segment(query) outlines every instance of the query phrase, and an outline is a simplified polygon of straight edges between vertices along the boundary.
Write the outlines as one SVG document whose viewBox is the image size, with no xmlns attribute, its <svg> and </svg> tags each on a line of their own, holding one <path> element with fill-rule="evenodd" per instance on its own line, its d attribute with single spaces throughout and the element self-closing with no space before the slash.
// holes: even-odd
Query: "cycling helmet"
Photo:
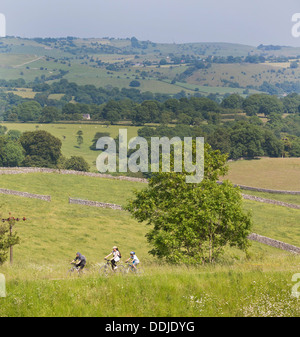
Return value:
<svg viewBox="0 0 300 337">
<path fill-rule="evenodd" d="M 132 251 L 131 250 L 130 255 L 135 255 L 135 253 L 136 252 Z"/>
</svg>

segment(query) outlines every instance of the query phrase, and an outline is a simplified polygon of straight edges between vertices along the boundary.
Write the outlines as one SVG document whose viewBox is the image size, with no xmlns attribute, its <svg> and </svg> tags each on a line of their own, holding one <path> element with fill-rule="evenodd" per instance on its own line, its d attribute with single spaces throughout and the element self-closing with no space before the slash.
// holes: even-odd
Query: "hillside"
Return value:
<svg viewBox="0 0 300 337">
<path fill-rule="evenodd" d="M 61 316 L 150 317 L 249 316 L 299 316 L 297 299 L 290 296 L 292 287 L 291 274 L 298 272 L 299 257 L 284 251 L 253 242 L 247 257 L 235 249 L 227 249 L 225 256 L 217 264 L 197 267 L 167 266 L 152 258 L 148 253 L 149 248 L 145 236 L 147 229 L 145 225 L 136 223 L 127 212 L 68 204 L 68 196 L 121 204 L 123 206 L 134 188 L 144 188 L 144 184 L 123 181 L 56 174 L 37 174 L 0 175 L 0 187 L 51 195 L 51 202 L 5 195 L 0 195 L 2 217 L 11 212 L 16 216 L 27 216 L 29 221 L 17 223 L 16 228 L 22 240 L 20 245 L 14 246 L 14 265 L 4 264 L 0 270 L 6 277 L 7 297 L 1 299 L 0 316 Z M 286 209 L 280 206 L 266 205 L 251 201 L 244 201 L 245 209 L 252 210 L 254 218 L 254 231 L 299 246 L 300 240 L 298 227 L 299 221 L 299 210 Z M 128 275 L 103 278 L 98 275 L 96 263 L 101 262 L 115 244 L 119 246 L 124 258 L 133 249 L 137 252 L 145 270 L 145 276 Z M 88 269 L 83 277 L 69 279 L 66 273 L 70 262 L 77 250 L 83 253 L 88 257 Z"/>
<path fill-rule="evenodd" d="M 57 257 L 62 261 L 74 254 L 73 249 L 85 251 L 91 261 L 99 261 L 100 257 L 115 243 L 119 245 L 125 253 L 133 249 L 138 251 L 143 260 L 149 260 L 148 252 L 149 248 L 145 239 L 146 227 L 132 219 L 127 212 L 68 204 L 68 197 L 125 205 L 133 190 L 144 188 L 146 184 L 134 182 L 68 175 L 40 173 L 31 173 L 29 174 L 7 175 L 0 175 L 0 187 L 14 190 L 52 196 L 50 202 L 4 195 L 0 195 L 2 217 L 12 210 L 16 216 L 27 216 L 30 222 L 17 224 L 17 229 L 22 239 L 22 244 L 15 248 L 16 261 L 20 261 L 27 250 L 35 253 L 31 255 L 30 261 L 34 263 L 53 263 Z M 287 209 L 279 206 L 267 205 L 256 202 L 244 200 L 245 209 L 252 210 L 254 218 L 254 232 L 295 245 L 300 246 L 300 238 L 297 228 L 299 221 L 299 210 Z M 269 248 L 260 244 L 255 244 L 251 250 L 253 254 L 257 254 L 257 247 L 268 255 Z M 295 197 L 299 203 L 299 196 Z M 283 251 L 276 251 L 280 255 Z"/>
<path fill-rule="evenodd" d="M 127 39 L 81 39 L 77 38 L 43 39 L 25 39 L 13 37 L 0 38 L 0 79 L 7 80 L 22 78 L 26 83 L 39 81 L 50 83 L 54 80 L 63 78 L 81 85 L 91 84 L 100 87 L 130 88 L 132 81 L 136 80 L 140 83 L 138 89 L 144 92 L 176 94 L 184 90 L 187 95 L 192 95 L 196 92 L 200 92 L 205 95 L 216 93 L 222 96 L 226 93 L 242 92 L 246 89 L 251 93 L 261 90 L 265 90 L 259 87 L 265 82 L 273 85 L 286 82 L 296 83 L 300 75 L 298 66 L 291 69 L 291 62 L 297 62 L 300 49 L 282 46 L 260 46 L 256 47 L 227 43 L 209 43 L 161 44 L 149 41 L 139 41 L 135 38 Z M 255 56 L 264 58 L 256 60 Z M 203 65 L 197 70 L 202 61 Z M 225 92 L 220 88 L 226 88 Z"/>
</svg>

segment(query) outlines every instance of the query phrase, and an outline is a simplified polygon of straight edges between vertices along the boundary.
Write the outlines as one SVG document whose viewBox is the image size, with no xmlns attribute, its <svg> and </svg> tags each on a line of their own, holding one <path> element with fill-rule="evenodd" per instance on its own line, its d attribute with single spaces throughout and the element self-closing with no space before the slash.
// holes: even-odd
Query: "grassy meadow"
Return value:
<svg viewBox="0 0 300 337">
<path fill-rule="evenodd" d="M 223 179 L 228 179 L 234 183 L 247 186 L 256 187 L 275 190 L 300 191 L 300 158 L 269 158 L 266 157 L 252 160 L 238 160 L 229 162 L 229 174 Z M 248 194 L 248 191 L 244 192 Z"/>
<path fill-rule="evenodd" d="M 127 129 L 128 141 L 133 137 L 137 136 L 137 131 L 140 127 L 130 126 L 131 127 L 118 125 L 107 126 L 99 124 L 47 124 L 25 123 L 3 123 L 9 130 L 12 129 L 18 130 L 22 132 L 27 131 L 43 130 L 47 131 L 62 141 L 62 154 L 67 157 L 76 156 L 82 156 L 89 163 L 91 172 L 97 172 L 96 163 L 97 156 L 99 155 L 98 151 L 91 150 L 90 148 L 94 137 L 97 132 L 102 132 L 109 133 L 111 138 L 115 138 L 118 134 L 120 129 Z M 77 143 L 77 133 L 79 130 L 83 131 L 83 144 L 79 147 Z"/>
<path fill-rule="evenodd" d="M 146 224 L 137 223 L 127 212 L 115 210 L 69 204 L 68 197 L 87 199 L 124 205 L 133 194 L 133 190 L 146 187 L 143 183 L 50 173 L 32 173 L 13 175 L 0 175 L 0 187 L 34 193 L 51 195 L 51 202 L 6 195 L 0 195 L 1 215 L 6 218 L 11 211 L 14 216 L 26 216 L 30 220 L 17 223 L 15 228 L 21 238 L 21 244 L 14 247 L 14 265 L 6 263 L 0 267 L 0 272 L 6 276 L 7 297 L 0 299 L 0 316 L 105 316 L 112 317 L 121 316 L 168 317 L 229 316 L 299 316 L 298 300 L 291 296 L 292 275 L 300 271 L 300 257 L 268 246 L 253 242 L 247 255 L 234 248 L 226 248 L 225 254 L 216 264 L 193 267 L 167 265 L 149 255 L 150 248 L 145 237 L 147 230 Z M 254 224 L 253 232 L 300 246 L 299 211 L 298 210 L 244 200 L 244 209 L 252 211 Z M 97 266 L 110 251 L 113 245 L 119 245 L 124 261 L 131 250 L 135 250 L 145 271 L 144 276 L 129 275 L 116 275 L 107 278 L 99 277 Z M 81 252 L 88 258 L 88 269 L 82 277 L 69 278 L 66 273 L 77 250 Z"/>
</svg>

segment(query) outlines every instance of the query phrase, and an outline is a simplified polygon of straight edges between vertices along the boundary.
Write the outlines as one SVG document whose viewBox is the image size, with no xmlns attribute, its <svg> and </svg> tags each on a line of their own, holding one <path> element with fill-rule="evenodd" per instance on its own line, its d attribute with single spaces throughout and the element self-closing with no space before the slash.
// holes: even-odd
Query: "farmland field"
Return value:
<svg viewBox="0 0 300 337">
<path fill-rule="evenodd" d="M 27 82 L 32 82 L 41 79 L 47 83 L 51 83 L 54 75 L 60 77 L 60 71 L 64 72 L 63 78 L 81 85 L 91 84 L 100 87 L 112 86 L 119 88 L 130 88 L 131 80 L 137 80 L 141 83 L 138 89 L 142 92 L 163 93 L 172 95 L 184 90 L 187 96 L 192 95 L 196 92 L 206 95 L 217 93 L 221 98 L 227 93 L 237 92 L 242 94 L 247 87 L 250 93 L 256 92 L 265 81 L 272 84 L 281 83 L 288 81 L 295 83 L 300 79 L 300 68 L 291 69 L 291 61 L 300 55 L 299 48 L 293 48 L 283 47 L 279 50 L 263 51 L 251 46 L 226 43 L 159 44 L 147 41 L 147 47 L 142 49 L 132 47 L 130 39 L 76 39 L 71 42 L 67 40 L 46 41 L 33 39 L 7 38 L 0 40 L 0 62 L 1 78 L 6 80 L 22 78 Z M 190 55 L 195 58 L 200 59 L 212 55 L 226 58 L 230 56 L 235 57 L 244 57 L 250 54 L 256 55 L 288 57 L 284 62 L 271 60 L 263 63 L 214 63 L 208 68 L 196 70 L 180 79 L 181 74 L 192 67 L 189 62 L 172 62 L 173 57 L 182 58 L 182 55 Z M 166 60 L 166 64 L 161 64 L 161 60 Z"/>
<path fill-rule="evenodd" d="M 151 257 L 148 252 L 150 248 L 145 237 L 148 227 L 133 220 L 127 212 L 115 210 L 68 204 L 68 197 L 88 199 L 125 205 L 135 189 L 145 188 L 143 183 L 47 173 L 32 173 L 15 175 L 0 175 L 0 187 L 34 193 L 51 195 L 51 202 L 5 195 L 0 195 L 1 212 L 4 217 L 11 211 L 16 216 L 27 216 L 29 221 L 17 223 L 16 228 L 21 239 L 21 244 L 14 247 L 14 265 L 5 264 L 0 267 L 0 272 L 6 276 L 7 284 L 7 298 L 0 298 L 0 316 L 147 316 L 151 317 L 168 316 L 299 316 L 297 299 L 291 297 L 292 275 L 300 271 L 300 258 L 284 251 L 253 242 L 249 250 L 248 257 L 236 249 L 227 248 L 224 256 L 216 264 L 196 267 L 168 266 Z M 244 209 L 252 211 L 254 222 L 253 232 L 300 246 L 299 217 L 299 210 L 287 209 L 279 206 L 267 205 L 251 201 L 244 201 Z M 137 252 L 145 270 L 145 275 L 139 278 L 132 275 L 103 278 L 98 276 L 96 264 L 101 262 L 115 244 L 119 246 L 124 258 L 133 249 Z M 66 273 L 69 263 L 78 250 L 87 256 L 89 269 L 82 278 L 68 279 Z"/>
<path fill-rule="evenodd" d="M 259 158 L 261 159 L 247 160 L 229 161 L 229 174 L 225 177 L 233 182 L 233 183 L 247 186 L 264 188 L 266 189 L 300 191 L 300 158 Z"/>
<path fill-rule="evenodd" d="M 39 130 L 44 130 L 49 132 L 62 141 L 62 154 L 67 157 L 74 156 L 83 156 L 90 166 L 90 171 L 96 172 L 96 160 L 99 153 L 90 149 L 94 137 L 97 132 L 102 132 L 109 133 L 111 138 L 115 138 L 118 134 L 120 129 L 127 129 L 128 135 L 128 140 L 133 137 L 137 136 L 137 131 L 139 127 L 129 126 L 119 126 L 115 125 L 111 126 L 107 126 L 99 124 L 39 124 L 31 123 L 33 124 L 25 123 L 5 123 L 4 125 L 9 129 L 21 130 L 21 132 Z M 79 147 L 76 140 L 76 134 L 79 130 L 83 130 L 83 144 Z"/>
</svg>

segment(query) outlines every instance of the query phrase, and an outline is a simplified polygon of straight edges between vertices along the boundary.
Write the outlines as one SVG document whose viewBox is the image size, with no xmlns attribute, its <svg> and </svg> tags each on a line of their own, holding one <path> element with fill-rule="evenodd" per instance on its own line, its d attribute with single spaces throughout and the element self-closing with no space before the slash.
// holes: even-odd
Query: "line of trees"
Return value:
<svg viewBox="0 0 300 337">
<path fill-rule="evenodd" d="M 157 130 L 166 130 L 166 125 L 171 124 L 180 125 L 179 132 L 181 134 L 180 130 L 185 130 L 186 134 L 181 136 L 187 136 L 191 133 L 197 136 L 204 136 L 214 149 L 219 149 L 224 153 L 229 153 L 230 158 L 252 157 L 264 155 L 275 157 L 300 156 L 300 95 L 294 93 L 282 98 L 265 94 L 255 94 L 244 98 L 237 94 L 229 95 L 220 103 L 206 97 L 177 98 L 170 98 L 162 102 L 154 100 L 145 100 L 141 103 L 130 100 L 111 100 L 103 104 L 66 103 L 60 108 L 54 106 L 42 105 L 35 100 L 28 100 L 14 106 L 3 113 L 4 119 L 10 121 L 38 121 L 44 123 L 48 123 L 60 120 L 82 120 L 83 115 L 89 114 L 92 120 L 114 124 L 121 121 L 140 126 L 150 123 L 155 123 L 165 126 Z M 3 146 L 13 146 L 7 139 Z M 265 118 L 265 124 L 258 116 Z M 163 132 L 157 136 L 163 136 Z"/>
</svg>

